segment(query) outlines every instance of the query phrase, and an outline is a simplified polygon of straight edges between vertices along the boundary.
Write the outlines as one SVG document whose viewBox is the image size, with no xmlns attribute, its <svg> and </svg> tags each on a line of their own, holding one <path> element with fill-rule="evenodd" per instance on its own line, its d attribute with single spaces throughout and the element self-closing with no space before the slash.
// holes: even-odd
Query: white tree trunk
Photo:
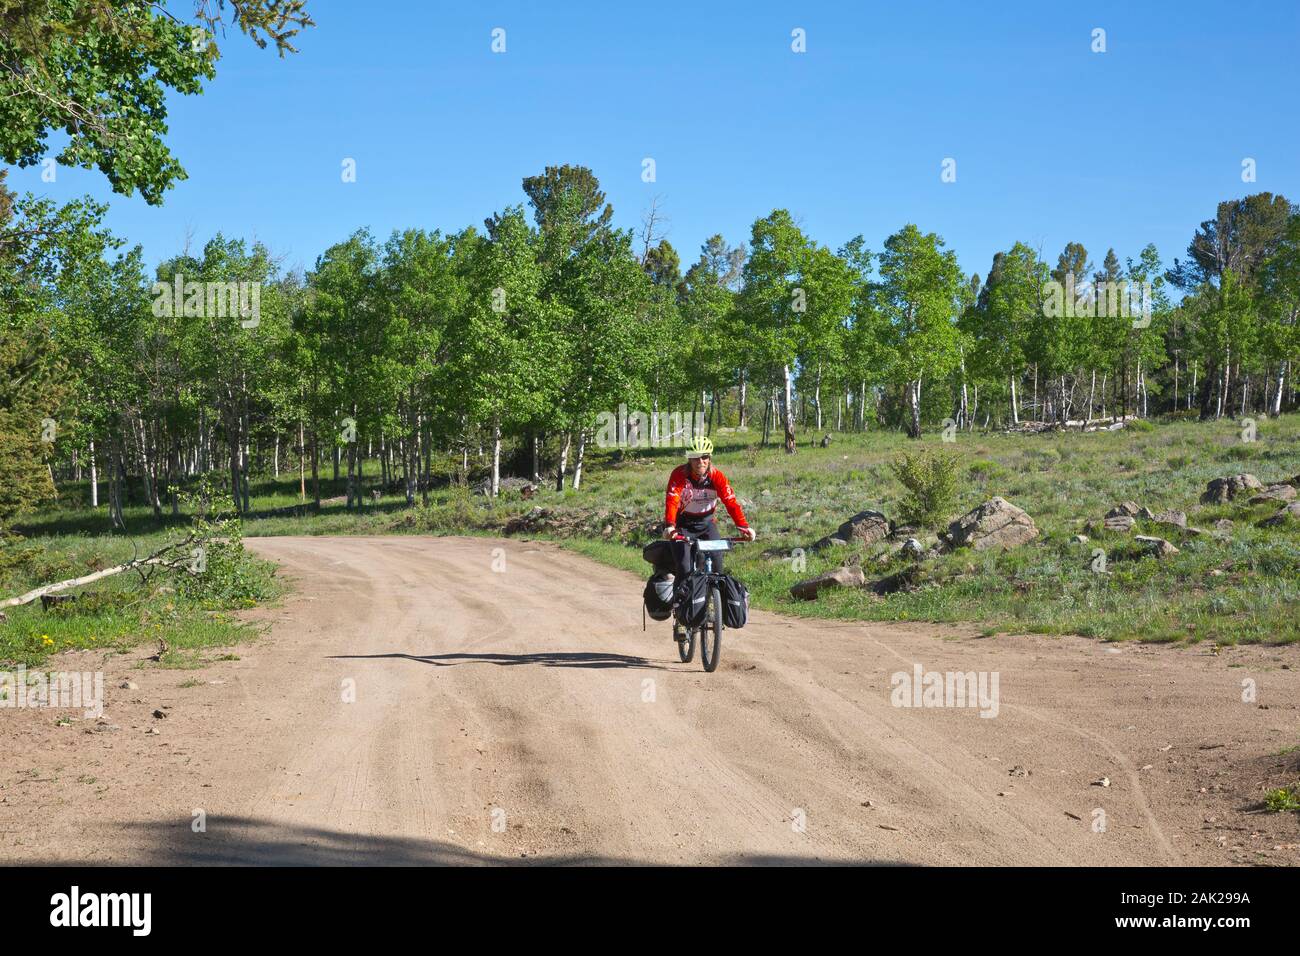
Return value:
<svg viewBox="0 0 1300 956">
<path fill-rule="evenodd" d="M 499 496 L 500 486 L 501 427 L 498 421 L 493 422 L 493 438 L 491 484 L 491 497 L 495 499 Z"/>
<path fill-rule="evenodd" d="M 99 504 L 98 481 L 97 461 L 96 458 L 94 441 L 92 438 L 89 443 L 90 469 L 90 480 L 91 502 L 92 508 L 97 508 Z"/>
</svg>

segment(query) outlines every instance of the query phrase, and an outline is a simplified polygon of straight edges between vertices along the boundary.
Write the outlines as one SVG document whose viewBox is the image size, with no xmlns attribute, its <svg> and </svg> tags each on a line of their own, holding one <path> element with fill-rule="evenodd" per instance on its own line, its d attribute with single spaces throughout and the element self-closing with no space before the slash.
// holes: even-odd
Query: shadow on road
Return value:
<svg viewBox="0 0 1300 956">
<path fill-rule="evenodd" d="M 488 865 L 499 866 L 652 866 L 644 860 L 589 854 L 512 856 L 473 851 L 444 841 L 350 833 L 317 827 L 292 826 L 261 818 L 210 816 L 205 833 L 193 833 L 189 816 L 172 823 L 135 823 L 123 825 L 109 842 L 138 845 L 142 836 L 153 844 L 136 857 L 111 861 L 115 865 L 182 866 L 442 866 Z M 900 865 L 891 862 L 866 860 L 829 863 L 810 857 L 765 854 L 701 856 L 700 864 L 747 866 Z M 81 861 L 69 865 L 97 865 L 91 861 Z"/>
<path fill-rule="evenodd" d="M 666 669 L 660 664 L 641 657 L 612 653 L 592 652 L 510 654 L 492 653 L 459 653 L 436 655 L 415 655 L 396 653 L 372 655 L 333 655 L 330 659 L 405 659 L 440 666 L 476 663 L 510 666 L 534 664 L 549 667 Z"/>
</svg>

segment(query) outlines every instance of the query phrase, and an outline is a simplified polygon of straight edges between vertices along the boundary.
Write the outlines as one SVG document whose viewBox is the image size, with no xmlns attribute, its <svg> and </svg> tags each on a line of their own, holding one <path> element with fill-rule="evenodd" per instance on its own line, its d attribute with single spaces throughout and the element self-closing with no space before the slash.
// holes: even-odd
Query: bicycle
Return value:
<svg viewBox="0 0 1300 956">
<path fill-rule="evenodd" d="M 683 663 L 690 663 L 693 659 L 698 639 L 703 669 L 707 672 L 715 672 L 720 659 L 721 641 L 723 632 L 721 574 L 714 571 L 712 553 L 731 550 L 733 544 L 747 539 L 741 538 L 725 538 L 714 540 L 702 540 L 679 534 L 674 536 L 674 540 L 689 540 L 691 544 L 691 565 L 696 571 L 709 577 L 710 583 L 707 593 L 707 604 L 704 622 L 695 628 L 687 628 L 674 619 L 673 636 L 677 642 L 679 657 Z"/>
</svg>

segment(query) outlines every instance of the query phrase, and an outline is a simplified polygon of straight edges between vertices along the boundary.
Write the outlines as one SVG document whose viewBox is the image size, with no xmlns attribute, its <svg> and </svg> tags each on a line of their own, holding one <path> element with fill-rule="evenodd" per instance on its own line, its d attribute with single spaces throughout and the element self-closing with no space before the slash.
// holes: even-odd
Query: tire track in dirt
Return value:
<svg viewBox="0 0 1300 956">
<path fill-rule="evenodd" d="M 1098 642 L 1075 638 L 976 638 L 959 629 L 823 622 L 755 612 L 747 629 L 724 634 L 722 667 L 713 675 L 678 661 L 667 623 L 640 630 L 640 579 L 544 543 L 474 538 L 247 538 L 249 548 L 279 562 L 296 587 L 280 607 L 249 612 L 269 624 L 268 637 L 197 673 L 219 681 L 177 692 L 175 672 L 140 670 L 138 698 L 107 701 L 125 735 L 71 733 L 31 719 L 9 741 L 14 767 L 44 768 L 41 789 L 0 775 L 0 858 L 155 863 L 805 862 L 1085 864 L 1230 863 L 1205 832 L 1207 760 L 1224 761 L 1215 813 L 1245 813 L 1255 781 L 1233 775 L 1300 736 L 1300 675 L 1294 648 L 1236 648 L 1212 660 L 1190 649 L 1135 647 L 1109 655 Z M 991 719 L 970 708 L 896 708 L 891 700 L 891 672 L 922 662 L 925 670 L 1000 673 L 1000 711 Z M 1265 671 L 1272 710 L 1242 706 L 1229 665 Z M 70 759 L 93 761 L 106 799 L 77 786 L 69 766 L 45 758 L 57 744 Z M 160 699 L 173 706 L 161 736 L 138 737 Z M 194 807 L 207 813 L 206 833 L 189 828 Z M 1118 785 L 1103 791 L 1090 783 L 1108 771 Z M 1111 823 L 1102 833 L 1089 826 L 1099 808 Z M 1242 815 L 1239 829 L 1264 825 Z M 1234 745 L 1205 751 L 1215 738 Z"/>
</svg>

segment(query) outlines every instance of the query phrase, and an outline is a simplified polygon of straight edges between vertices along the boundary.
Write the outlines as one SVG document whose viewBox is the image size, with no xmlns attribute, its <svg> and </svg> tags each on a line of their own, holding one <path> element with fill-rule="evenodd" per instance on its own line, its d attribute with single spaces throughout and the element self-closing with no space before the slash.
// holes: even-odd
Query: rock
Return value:
<svg viewBox="0 0 1300 956">
<path fill-rule="evenodd" d="M 1160 558 L 1180 553 L 1179 549 L 1163 538 L 1151 536 L 1138 535 L 1134 539 L 1136 543 L 1142 546 L 1151 554 Z"/>
<path fill-rule="evenodd" d="M 1101 522 L 1090 522 L 1086 529 L 1094 533 L 1101 531 L 1121 533 L 1127 533 L 1131 532 L 1136 523 L 1134 518 L 1125 514 L 1109 516 Z"/>
<path fill-rule="evenodd" d="M 1021 509 L 1000 497 L 994 497 L 950 524 L 948 530 L 949 538 L 953 547 L 969 546 L 975 550 L 1016 547 L 1036 538 L 1039 532 L 1031 517 Z"/>
<path fill-rule="evenodd" d="M 1257 527 L 1275 527 L 1294 521 L 1300 521 L 1300 500 L 1287 504 L 1271 516 L 1257 523 Z"/>
<path fill-rule="evenodd" d="M 760 495 L 763 497 L 771 497 L 771 491 L 765 488 L 761 490 Z"/>
<path fill-rule="evenodd" d="M 1217 478 L 1210 481 L 1200 500 L 1204 504 L 1212 504 L 1225 503 L 1243 492 L 1261 490 L 1264 486 L 1255 476 L 1245 473 Z"/>
<path fill-rule="evenodd" d="M 857 566 L 846 566 L 798 583 L 790 587 L 790 592 L 796 599 L 807 600 L 814 600 L 821 590 L 845 587 L 862 587 L 865 583 L 865 577 L 861 568 Z"/>
<path fill-rule="evenodd" d="M 919 540 L 914 537 L 909 537 L 903 544 L 899 550 L 899 555 L 917 559 L 921 558 L 925 552 L 924 546 Z"/>
<path fill-rule="evenodd" d="M 120 684 L 120 689 L 137 690 L 139 686 L 135 683 L 130 681 L 126 681 Z"/>
<path fill-rule="evenodd" d="M 842 544 L 871 545 L 888 537 L 892 530 L 889 520 L 879 511 L 860 511 L 838 528 L 835 533 L 817 542 L 814 548 L 837 544 L 836 537 Z"/>
<path fill-rule="evenodd" d="M 535 506 L 530 511 L 523 515 L 516 516 L 508 520 L 503 529 L 505 536 L 520 533 L 534 533 L 547 528 L 553 522 L 551 512 L 541 507 Z"/>
<path fill-rule="evenodd" d="M 1217 531 L 1226 532 L 1232 531 L 1234 527 L 1234 523 L 1232 519 L 1224 518 L 1216 520 L 1214 526 Z"/>
<path fill-rule="evenodd" d="M 1193 526 L 1188 526 L 1183 529 L 1184 534 L 1190 537 L 1204 536 L 1205 532 L 1203 529 Z"/>
<path fill-rule="evenodd" d="M 1122 422 L 1117 422 L 1111 425 L 1107 426 L 1105 430 L 1114 431 L 1122 430 L 1125 426 L 1125 423 L 1121 421 Z"/>
<path fill-rule="evenodd" d="M 1281 483 L 1268 486 L 1258 494 L 1251 497 L 1247 503 L 1251 505 L 1278 503 L 1283 503 L 1295 500 L 1297 496 L 1296 489 L 1289 484 Z"/>
<path fill-rule="evenodd" d="M 157 719 L 163 719 L 170 716 L 160 709 L 154 709 L 152 716 Z"/>
<path fill-rule="evenodd" d="M 1144 509 L 1132 501 L 1126 501 L 1110 510 L 1105 516 L 1107 518 L 1126 516 L 1136 518 Z"/>
<path fill-rule="evenodd" d="M 836 547 L 847 546 L 848 542 L 844 539 L 836 536 L 827 536 L 816 542 L 813 547 L 816 551 L 826 547 Z"/>
<path fill-rule="evenodd" d="M 899 571 L 882 578 L 870 585 L 871 590 L 878 595 L 887 595 L 903 591 L 915 590 L 927 577 L 924 570 L 926 566 L 919 564 L 911 564 Z"/>
<path fill-rule="evenodd" d="M 1070 539 L 1071 543 L 1079 544 L 1086 543 L 1090 540 L 1088 536 L 1083 534 L 1076 534 Z"/>
<path fill-rule="evenodd" d="M 1154 515 L 1152 520 L 1156 523 L 1170 525 L 1182 528 L 1187 528 L 1187 516 L 1185 512 L 1174 510 L 1166 510 Z"/>
</svg>

